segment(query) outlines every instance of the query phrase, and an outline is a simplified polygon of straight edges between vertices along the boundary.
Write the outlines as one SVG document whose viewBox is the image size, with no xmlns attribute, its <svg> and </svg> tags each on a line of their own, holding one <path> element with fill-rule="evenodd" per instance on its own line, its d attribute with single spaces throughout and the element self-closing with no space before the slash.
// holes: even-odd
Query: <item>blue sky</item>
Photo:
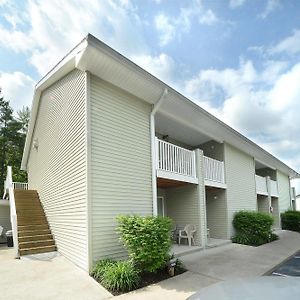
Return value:
<svg viewBox="0 0 300 300">
<path fill-rule="evenodd" d="M 178 90 L 189 98 L 253 140 L 300 172 L 300 141 L 299 137 L 300 85 L 300 0 L 192 0 L 188 1 L 146 0 L 92 0 L 44 1 L 38 0 L 22 1 L 0 0 L 0 86 L 5 97 L 10 100 L 14 108 L 18 109 L 24 105 L 31 105 L 33 86 L 57 61 L 89 32 L 143 67 Z"/>
</svg>

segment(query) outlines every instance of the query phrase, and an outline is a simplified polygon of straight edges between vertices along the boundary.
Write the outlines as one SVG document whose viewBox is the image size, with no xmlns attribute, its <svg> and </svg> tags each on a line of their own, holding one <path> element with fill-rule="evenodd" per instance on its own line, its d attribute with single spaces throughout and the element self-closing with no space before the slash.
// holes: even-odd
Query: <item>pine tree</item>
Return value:
<svg viewBox="0 0 300 300">
<path fill-rule="evenodd" d="M 8 165 L 12 166 L 13 177 L 13 181 L 23 182 L 27 182 L 27 176 L 26 172 L 20 170 L 23 151 L 24 146 L 26 137 L 26 133 L 28 128 L 29 118 L 30 113 L 28 107 L 23 107 L 23 109 L 18 112 L 18 116 L 16 119 L 13 114 L 13 110 L 10 105 L 9 101 L 6 101 L 1 95 L 1 88 L 0 90 L 0 195 L 2 194 L 3 190 L 4 181 L 6 177 L 6 169 Z"/>
</svg>

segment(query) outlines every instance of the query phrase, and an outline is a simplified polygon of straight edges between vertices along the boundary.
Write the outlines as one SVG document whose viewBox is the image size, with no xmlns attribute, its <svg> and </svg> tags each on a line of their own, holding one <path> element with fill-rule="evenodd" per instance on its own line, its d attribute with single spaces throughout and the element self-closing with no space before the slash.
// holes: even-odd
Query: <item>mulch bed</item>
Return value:
<svg viewBox="0 0 300 300">
<path fill-rule="evenodd" d="M 157 283 L 167 279 L 172 278 L 169 274 L 167 270 L 168 269 L 161 269 L 154 273 L 146 272 L 141 273 L 141 280 L 139 285 L 135 290 L 145 287 L 149 285 Z M 174 277 L 178 275 L 182 274 L 187 271 L 186 270 L 182 268 L 178 268 L 178 266 L 175 271 Z M 127 292 L 123 292 L 109 291 L 115 296 L 120 295 L 125 293 Z"/>
</svg>

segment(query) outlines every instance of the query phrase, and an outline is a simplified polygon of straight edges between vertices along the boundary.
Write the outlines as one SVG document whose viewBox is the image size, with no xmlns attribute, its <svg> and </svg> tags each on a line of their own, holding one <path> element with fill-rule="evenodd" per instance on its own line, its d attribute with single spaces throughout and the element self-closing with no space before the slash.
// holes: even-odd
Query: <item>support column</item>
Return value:
<svg viewBox="0 0 300 300">
<path fill-rule="evenodd" d="M 271 209 L 272 205 L 271 192 L 271 181 L 270 176 L 267 176 L 266 179 L 267 185 L 268 197 L 267 195 L 268 199 L 268 214 L 272 214 Z"/>
<path fill-rule="evenodd" d="M 199 181 L 198 188 L 198 203 L 199 221 L 198 225 L 200 233 L 200 242 L 202 247 L 205 248 L 207 244 L 207 232 L 206 211 L 206 199 L 205 190 L 203 162 L 203 152 L 200 148 L 195 150 L 196 162 L 196 173 Z"/>
</svg>

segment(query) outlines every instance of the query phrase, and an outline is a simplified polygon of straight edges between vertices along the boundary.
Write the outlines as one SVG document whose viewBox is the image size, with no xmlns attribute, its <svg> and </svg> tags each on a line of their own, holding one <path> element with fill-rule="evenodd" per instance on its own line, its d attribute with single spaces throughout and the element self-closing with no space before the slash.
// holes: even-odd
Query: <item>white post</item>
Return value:
<svg viewBox="0 0 300 300">
<path fill-rule="evenodd" d="M 12 170 L 11 166 L 7 166 L 7 177 L 6 181 L 9 194 L 10 212 L 11 223 L 12 227 L 13 239 L 15 254 L 15 258 L 19 258 L 18 236 L 17 220 L 17 216 L 15 203 L 14 190 L 14 185 L 12 179 Z"/>
</svg>

